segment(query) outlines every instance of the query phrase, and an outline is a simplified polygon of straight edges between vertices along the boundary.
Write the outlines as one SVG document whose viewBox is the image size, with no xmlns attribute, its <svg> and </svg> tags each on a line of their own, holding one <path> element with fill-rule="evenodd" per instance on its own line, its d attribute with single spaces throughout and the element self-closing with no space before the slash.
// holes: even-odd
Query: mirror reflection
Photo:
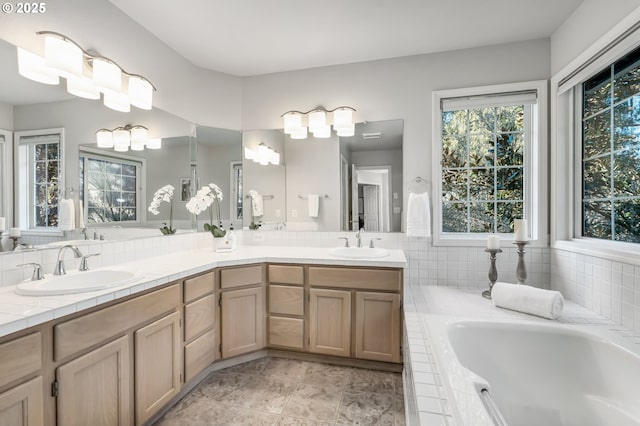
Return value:
<svg viewBox="0 0 640 426">
<path fill-rule="evenodd" d="M 260 229 L 286 229 L 290 231 L 353 231 L 361 229 L 372 232 L 401 232 L 403 165 L 402 158 L 403 120 L 386 120 L 374 122 L 356 123 L 354 137 L 309 138 L 301 140 L 292 139 L 281 130 L 244 131 L 242 136 L 244 153 L 243 159 L 246 211 L 243 224 L 245 228 L 251 228 L 251 223 L 260 224 Z M 257 149 L 261 143 L 270 147 L 280 155 L 280 164 L 261 164 L 247 157 L 247 149 Z"/>
<path fill-rule="evenodd" d="M 225 197 L 221 217 L 225 227 L 242 225 L 242 189 L 241 132 L 199 126 L 156 108 L 150 111 L 134 109 L 128 114 L 107 109 L 99 102 L 77 98 L 66 93 L 65 86 L 46 86 L 18 76 L 16 47 L 0 40 L 0 128 L 0 217 L 4 217 L 5 236 L 0 245 L 0 251 L 13 250 L 13 242 L 7 238 L 9 228 L 20 228 L 19 244 L 39 246 L 57 241 L 102 238 L 114 240 L 159 234 L 158 228 L 170 220 L 169 204 L 161 204 L 157 216 L 147 210 L 156 190 L 170 184 L 175 188 L 171 211 L 172 226 L 182 232 L 202 227 L 203 217 L 195 218 L 185 209 L 185 204 L 200 186 L 212 182 L 222 187 Z M 137 151 L 117 152 L 112 148 L 97 148 L 96 131 L 100 129 L 114 129 L 128 124 L 146 126 L 149 138 L 161 138 L 162 148 Z M 75 213 L 74 223 L 68 226 L 60 222 L 60 211 L 67 199 L 73 202 Z"/>
</svg>

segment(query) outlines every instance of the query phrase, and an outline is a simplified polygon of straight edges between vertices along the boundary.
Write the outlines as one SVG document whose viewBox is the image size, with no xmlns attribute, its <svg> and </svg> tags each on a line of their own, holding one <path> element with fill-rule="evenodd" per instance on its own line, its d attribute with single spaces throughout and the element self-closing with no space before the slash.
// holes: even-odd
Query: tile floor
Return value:
<svg viewBox="0 0 640 426">
<path fill-rule="evenodd" d="M 264 358 L 211 373 L 205 380 L 167 412 L 155 425 L 162 426 L 249 425 L 405 425 L 402 379 L 400 374 L 324 364 L 275 358 Z"/>
</svg>

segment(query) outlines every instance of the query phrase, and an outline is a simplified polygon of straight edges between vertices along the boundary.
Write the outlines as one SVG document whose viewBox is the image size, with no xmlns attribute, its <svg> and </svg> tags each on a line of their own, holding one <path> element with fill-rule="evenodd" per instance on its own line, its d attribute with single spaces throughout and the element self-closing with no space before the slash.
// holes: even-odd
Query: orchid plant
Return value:
<svg viewBox="0 0 640 426">
<path fill-rule="evenodd" d="M 224 237 L 227 231 L 223 229 L 220 219 L 220 203 L 223 199 L 223 194 L 220 188 L 215 183 L 209 183 L 208 185 L 203 187 L 186 203 L 186 207 L 189 212 L 195 215 L 198 215 L 208 208 L 210 212 L 210 223 L 204 223 L 204 230 L 212 233 L 215 238 Z M 214 224 L 213 219 L 213 205 L 215 202 L 216 216 L 216 221 L 217 225 Z"/>
<path fill-rule="evenodd" d="M 165 221 L 164 226 L 158 229 L 165 235 L 176 234 L 176 229 L 172 227 L 172 212 L 173 202 L 172 200 L 174 193 L 175 188 L 171 185 L 165 185 L 165 186 L 157 190 L 154 195 L 153 199 L 148 209 L 148 211 L 154 215 L 159 215 L 159 209 L 161 202 L 168 202 L 170 206 L 169 221 L 168 227 Z"/>
</svg>

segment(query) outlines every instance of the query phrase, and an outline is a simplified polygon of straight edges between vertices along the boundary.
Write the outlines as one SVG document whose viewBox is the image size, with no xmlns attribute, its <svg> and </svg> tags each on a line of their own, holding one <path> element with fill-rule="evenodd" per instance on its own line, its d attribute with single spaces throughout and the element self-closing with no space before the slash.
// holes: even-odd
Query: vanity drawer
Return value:
<svg viewBox="0 0 640 426">
<path fill-rule="evenodd" d="M 277 283 L 299 285 L 303 285 L 304 281 L 304 268 L 301 266 L 270 265 L 269 265 L 268 268 L 268 281 L 272 283 Z"/>
<path fill-rule="evenodd" d="M 185 382 L 187 382 L 197 375 L 215 361 L 215 333 L 213 329 L 198 338 L 191 343 L 185 346 Z"/>
<path fill-rule="evenodd" d="M 333 267 L 309 267 L 309 284 L 312 286 L 317 286 L 354 289 L 359 290 L 363 289 L 400 292 L 402 280 L 402 271 L 394 269 L 337 268 Z"/>
<path fill-rule="evenodd" d="M 261 284 L 263 280 L 263 270 L 262 265 L 256 265 L 254 266 L 225 269 L 221 269 L 220 282 L 222 289 Z"/>
<path fill-rule="evenodd" d="M 215 283 L 215 275 L 213 271 L 202 275 L 187 279 L 184 282 L 184 302 L 187 303 L 192 301 L 206 294 L 214 291 Z"/>
<path fill-rule="evenodd" d="M 211 294 L 200 299 L 185 306 L 185 317 L 184 340 L 188 341 L 199 334 L 208 329 L 213 327 L 215 320 L 215 298 L 213 294 Z"/>
<path fill-rule="evenodd" d="M 9 341 L 0 345 L 0 387 L 33 373 L 41 369 L 42 363 L 41 334 L 38 332 L 13 340 Z"/>
<path fill-rule="evenodd" d="M 274 317 L 269 317 L 269 345 L 272 346 L 286 347 L 299 349 L 303 349 L 304 345 L 304 324 L 303 319 Z"/>
<path fill-rule="evenodd" d="M 54 327 L 54 356 L 55 362 L 119 335 L 135 327 L 153 319 L 178 307 L 181 296 L 180 285 L 176 284 L 171 286 L 101 310 L 59 324 Z"/>
<path fill-rule="evenodd" d="M 304 314 L 304 305 L 303 300 L 304 296 L 304 292 L 302 287 L 285 286 L 269 284 L 269 310 L 270 314 L 294 315 L 301 316 Z"/>
</svg>

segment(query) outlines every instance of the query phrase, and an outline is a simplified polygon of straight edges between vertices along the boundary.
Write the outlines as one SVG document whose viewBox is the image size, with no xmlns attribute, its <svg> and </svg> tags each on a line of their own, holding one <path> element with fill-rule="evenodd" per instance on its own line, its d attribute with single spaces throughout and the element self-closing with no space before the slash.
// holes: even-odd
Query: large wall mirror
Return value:
<svg viewBox="0 0 640 426">
<path fill-rule="evenodd" d="M 241 132 L 199 126 L 156 108 L 150 111 L 133 108 L 130 113 L 117 112 L 104 107 L 101 102 L 77 98 L 66 92 L 64 82 L 58 86 L 47 86 L 18 76 L 16 47 L 0 39 L 0 165 L 0 217 L 5 217 L 5 227 L 19 227 L 22 232 L 21 242 L 39 246 L 60 240 L 79 240 L 85 238 L 76 224 L 71 231 L 56 230 L 58 202 L 63 199 L 74 199 L 77 214 L 82 204 L 83 217 L 90 239 L 95 234 L 109 239 L 125 239 L 158 234 L 161 223 L 169 221 L 169 204 L 161 204 L 159 216 L 148 211 L 149 204 L 158 189 L 170 183 L 175 189 L 172 205 L 173 226 L 180 232 L 202 230 L 202 223 L 210 221 L 208 212 L 194 218 L 184 205 L 200 186 L 215 182 L 223 190 L 224 198 L 220 216 L 225 227 L 242 227 L 242 200 Z M 147 126 L 150 137 L 162 139 L 161 148 L 138 151 L 117 152 L 112 148 L 97 148 L 96 131 L 100 129 L 114 129 L 128 124 Z M 0 251 L 12 250 L 5 237 Z"/>
<path fill-rule="evenodd" d="M 281 130 L 243 131 L 243 156 L 246 212 L 243 226 L 248 227 L 252 222 L 261 224 L 261 228 L 313 231 L 348 231 L 362 229 L 371 232 L 401 232 L 403 165 L 402 156 L 403 120 L 385 120 L 383 121 L 357 123 L 354 136 L 317 139 L 312 137 L 301 140 L 293 140 Z M 247 157 L 247 150 L 257 150 L 262 143 L 279 154 L 280 164 L 261 164 Z M 255 201 L 248 193 L 253 190 L 262 200 L 260 207 L 254 213 Z"/>
</svg>

